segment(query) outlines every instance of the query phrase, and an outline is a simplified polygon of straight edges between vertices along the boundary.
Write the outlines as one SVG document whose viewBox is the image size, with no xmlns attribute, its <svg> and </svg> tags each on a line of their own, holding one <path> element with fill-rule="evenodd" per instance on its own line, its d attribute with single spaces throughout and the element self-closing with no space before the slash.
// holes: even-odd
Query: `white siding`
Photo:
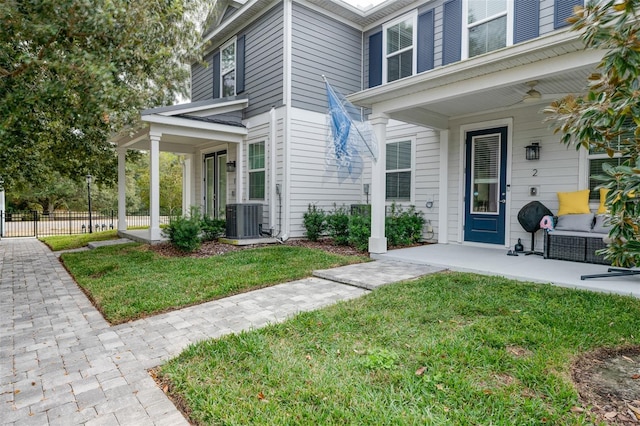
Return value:
<svg viewBox="0 0 640 426">
<path fill-rule="evenodd" d="M 540 111 L 540 105 L 510 110 L 513 121 L 513 134 L 512 148 L 508 155 L 508 160 L 511 164 L 511 179 L 506 183 L 511 185 L 509 193 L 510 207 L 507 217 L 511 232 L 506 238 L 507 244 L 513 246 L 520 237 L 526 249 L 530 247 L 530 235 L 522 228 L 517 219 L 518 212 L 526 204 L 532 201 L 539 201 L 554 213 L 558 211 L 557 192 L 573 191 L 579 189 L 579 153 L 572 147 L 568 148 L 559 142 L 559 136 L 553 134 Z M 449 238 L 452 242 L 457 240 L 462 221 L 459 216 L 460 197 L 459 190 L 462 177 L 459 165 L 461 160 L 460 125 L 507 118 L 506 113 L 495 113 L 451 122 L 450 142 L 449 185 Z M 539 141 L 541 146 L 540 159 L 531 161 L 525 160 L 525 147 L 533 141 Z M 543 249 L 543 233 L 538 231 L 536 238 L 536 249 Z M 532 185 L 538 188 L 538 196 L 529 196 L 529 189 Z M 535 168 L 537 176 L 533 176 Z"/>
<path fill-rule="evenodd" d="M 554 0 L 540 0 L 540 36 L 550 32 L 554 31 Z"/>
</svg>

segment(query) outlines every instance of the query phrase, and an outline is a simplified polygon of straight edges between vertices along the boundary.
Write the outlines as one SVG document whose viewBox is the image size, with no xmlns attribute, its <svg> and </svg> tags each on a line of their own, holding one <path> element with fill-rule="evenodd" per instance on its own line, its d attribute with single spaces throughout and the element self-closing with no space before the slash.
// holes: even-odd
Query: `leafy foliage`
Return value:
<svg viewBox="0 0 640 426">
<path fill-rule="evenodd" d="M 303 215 L 303 224 L 307 238 L 311 241 L 317 241 L 324 233 L 327 227 L 326 218 L 326 214 L 323 209 L 319 208 L 315 205 L 309 204 L 307 211 Z"/>
<path fill-rule="evenodd" d="M 333 241 L 337 245 L 348 245 L 349 241 L 349 214 L 347 208 L 344 206 L 339 207 L 334 204 L 334 208 L 332 212 L 327 215 L 326 219 L 328 232 Z"/>
<path fill-rule="evenodd" d="M 116 0 L 96 3 L 90 0 L 60 0 L 56 1 L 4 1 L 0 10 L 0 162 L 7 188 L 11 188 L 15 181 L 36 183 L 54 170 L 77 181 L 89 173 L 106 182 L 115 181 L 116 155 L 108 139 L 117 132 L 135 125 L 140 109 L 171 104 L 180 95 L 187 96 L 189 70 L 186 65 L 198 57 L 200 39 L 195 22 L 207 0 L 146 0 L 138 1 Z"/>
<path fill-rule="evenodd" d="M 370 210 L 367 214 L 355 214 L 350 216 L 349 223 L 349 244 L 362 251 L 366 251 L 368 248 L 368 243 L 371 232 L 371 221 Z"/>
<path fill-rule="evenodd" d="M 172 219 L 167 227 L 163 229 L 163 233 L 175 247 L 185 252 L 192 252 L 196 250 L 200 247 L 201 241 L 200 233 L 201 233 L 202 218 L 198 209 L 192 207 L 190 216 L 185 216 L 181 215 L 174 219 Z"/>
<path fill-rule="evenodd" d="M 223 219 L 212 218 L 204 214 L 201 221 L 202 241 L 212 241 L 225 234 L 226 230 L 226 221 Z"/>
<path fill-rule="evenodd" d="M 556 131 L 562 134 L 562 142 L 567 145 L 575 144 L 576 148 L 603 150 L 611 157 L 618 154 L 628 158 L 623 165 L 616 167 L 606 166 L 600 179 L 603 187 L 609 188 L 606 201 L 610 214 L 612 243 L 605 251 L 606 257 L 618 266 L 628 266 L 640 263 L 640 218 L 637 194 L 640 189 L 640 111 L 640 40 L 636 37 L 640 27 L 638 18 L 640 3 L 636 0 L 610 0 L 602 2 L 593 2 L 583 8 L 577 8 L 573 21 L 575 31 L 580 31 L 587 48 L 607 50 L 598 68 L 598 72 L 590 75 L 588 92 L 582 97 L 569 96 L 552 104 L 545 110 L 555 123 Z"/>
<path fill-rule="evenodd" d="M 409 245 L 420 241 L 422 234 L 422 228 L 425 222 L 422 212 L 415 209 L 415 206 L 411 206 L 406 211 L 400 206 L 393 203 L 390 208 L 390 212 L 385 219 L 385 234 L 391 246 Z"/>
</svg>

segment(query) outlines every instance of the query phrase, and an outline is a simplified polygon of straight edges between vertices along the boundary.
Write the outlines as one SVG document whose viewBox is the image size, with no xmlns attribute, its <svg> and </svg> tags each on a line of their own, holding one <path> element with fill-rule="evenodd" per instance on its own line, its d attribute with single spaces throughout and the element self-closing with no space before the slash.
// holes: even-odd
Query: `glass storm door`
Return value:
<svg viewBox="0 0 640 426">
<path fill-rule="evenodd" d="M 468 132 L 466 136 L 465 223 L 464 230 L 464 241 L 497 244 L 505 244 L 506 166 L 507 127 L 497 128 Z"/>
<path fill-rule="evenodd" d="M 226 168 L 227 156 L 226 151 L 217 152 L 205 155 L 205 212 L 209 217 L 216 218 L 225 218 L 226 200 L 227 192 Z"/>
</svg>

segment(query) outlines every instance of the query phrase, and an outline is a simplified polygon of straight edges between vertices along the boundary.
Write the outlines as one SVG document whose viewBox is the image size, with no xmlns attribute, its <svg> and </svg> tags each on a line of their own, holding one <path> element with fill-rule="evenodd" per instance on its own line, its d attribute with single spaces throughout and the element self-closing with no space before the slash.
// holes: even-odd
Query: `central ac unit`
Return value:
<svg viewBox="0 0 640 426">
<path fill-rule="evenodd" d="M 226 209 L 226 237 L 236 239 L 259 238 L 262 219 L 262 204 L 254 204 L 227 204 Z"/>
</svg>

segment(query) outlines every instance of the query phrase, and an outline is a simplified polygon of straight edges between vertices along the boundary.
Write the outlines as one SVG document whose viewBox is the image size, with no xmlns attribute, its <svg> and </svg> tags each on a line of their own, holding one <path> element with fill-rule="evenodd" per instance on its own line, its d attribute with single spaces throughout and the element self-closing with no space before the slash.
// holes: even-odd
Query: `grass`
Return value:
<svg viewBox="0 0 640 426">
<path fill-rule="evenodd" d="M 38 239 L 43 242 L 53 251 L 67 250 L 84 247 L 90 242 L 117 239 L 117 230 L 109 230 L 100 232 L 71 235 L 63 235 L 43 237 Z"/>
<path fill-rule="evenodd" d="M 640 301 L 632 298 L 520 283 L 501 278 L 459 273 L 440 273 L 410 282 L 383 287 L 364 297 L 310 313 L 303 313 L 284 323 L 192 345 L 179 356 L 160 368 L 159 377 L 169 385 L 170 392 L 186 407 L 192 421 L 197 424 L 381 424 L 468 425 L 472 424 L 519 425 L 549 424 L 560 425 L 593 424 L 586 409 L 583 413 L 572 412 L 572 407 L 579 405 L 577 393 L 570 380 L 570 363 L 575 356 L 596 347 L 640 343 Z"/>
<path fill-rule="evenodd" d="M 225 297 L 247 291 L 310 276 L 313 269 L 322 269 L 365 261 L 363 256 L 342 256 L 328 253 L 322 250 L 287 246 L 277 246 L 244 250 L 206 258 L 177 257 L 173 258 L 161 257 L 146 246 L 135 244 L 127 244 L 99 248 L 85 252 L 65 253 L 61 256 L 65 265 L 81 287 L 87 292 L 109 322 L 119 323 L 156 313 Z"/>
</svg>

